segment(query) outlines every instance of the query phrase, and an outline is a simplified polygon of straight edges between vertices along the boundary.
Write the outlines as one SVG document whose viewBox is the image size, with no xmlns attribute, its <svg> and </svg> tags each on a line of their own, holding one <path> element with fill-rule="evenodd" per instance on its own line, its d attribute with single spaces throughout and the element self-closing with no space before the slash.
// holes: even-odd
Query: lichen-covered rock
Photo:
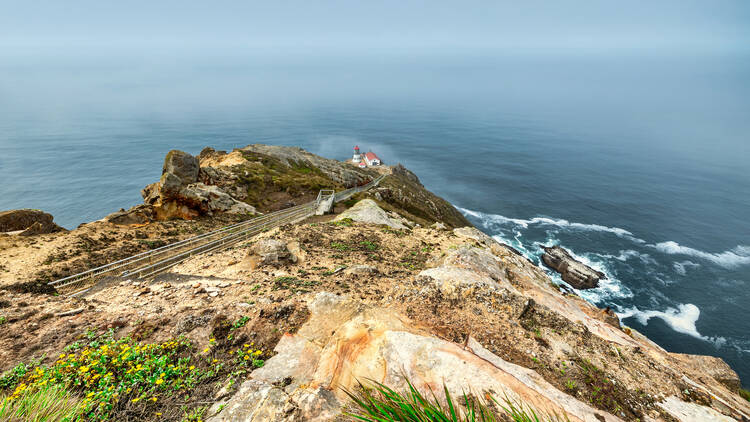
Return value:
<svg viewBox="0 0 750 422">
<path fill-rule="evenodd" d="M 358 202 L 352 207 L 337 216 L 335 220 L 337 221 L 345 219 L 350 219 L 357 222 L 385 225 L 395 229 L 405 230 L 408 228 L 399 221 L 392 218 L 381 208 L 377 204 L 376 202 L 370 199 L 365 199 Z"/>
<path fill-rule="evenodd" d="M 64 231 L 66 230 L 54 223 L 52 215 L 39 210 L 31 209 L 19 209 L 0 212 L 0 232 L 22 231 L 20 235 L 26 236 Z"/>
<path fill-rule="evenodd" d="M 605 278 L 605 274 L 575 260 L 564 248 L 557 246 L 543 248 L 545 252 L 542 256 L 543 262 L 548 266 L 561 274 L 561 278 L 572 286 L 577 289 L 587 289 L 596 288 L 600 279 Z"/>
<path fill-rule="evenodd" d="M 262 239 L 253 245 L 250 251 L 248 258 L 254 266 L 278 266 L 289 263 L 296 263 L 298 259 L 289 249 L 286 243 L 282 241 L 274 239 Z"/>
</svg>

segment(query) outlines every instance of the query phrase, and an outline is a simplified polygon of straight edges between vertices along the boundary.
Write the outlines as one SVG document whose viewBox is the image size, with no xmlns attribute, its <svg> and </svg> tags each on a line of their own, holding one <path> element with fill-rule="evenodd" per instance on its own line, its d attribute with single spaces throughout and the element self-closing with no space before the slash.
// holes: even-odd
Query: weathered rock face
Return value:
<svg viewBox="0 0 750 422">
<path fill-rule="evenodd" d="M 23 231 L 18 235 L 26 236 L 64 231 L 66 230 L 54 223 L 52 215 L 39 210 L 31 209 L 19 209 L 0 212 L 0 232 Z"/>
<path fill-rule="evenodd" d="M 558 246 L 543 248 L 545 252 L 542 256 L 543 262 L 548 266 L 561 274 L 561 278 L 572 286 L 577 289 L 587 289 L 596 288 L 600 279 L 605 278 L 605 274 L 577 261 L 563 248 Z"/>
<path fill-rule="evenodd" d="M 684 360 L 689 361 L 693 367 L 707 374 L 727 387 L 730 391 L 739 392 L 741 385 L 740 379 L 735 371 L 734 372 L 728 364 L 721 359 L 716 357 L 704 355 L 680 354 L 675 353 L 674 356 L 686 358 Z"/>
<path fill-rule="evenodd" d="M 245 203 L 238 201 L 218 187 L 198 182 L 200 171 L 198 159 L 185 152 L 174 150 L 168 153 L 165 159 L 162 176 L 159 182 L 147 186 L 141 191 L 145 203 L 154 207 L 156 218 L 163 220 L 173 218 L 181 218 L 188 219 L 197 217 L 201 215 L 211 215 L 217 212 L 236 214 L 256 214 L 255 208 Z M 121 219 L 125 216 L 112 216 Z"/>
<path fill-rule="evenodd" d="M 469 384 L 477 392 L 492 392 L 553 412 L 566 412 L 571 421 L 620 421 L 617 417 L 599 411 L 557 389 L 532 370 L 508 362 L 493 354 L 472 338 L 463 346 L 436 337 L 413 326 L 406 317 L 385 309 L 369 308 L 345 297 L 323 292 L 312 298 L 308 306 L 312 314 L 310 320 L 294 335 L 286 334 L 275 348 L 277 354 L 266 362 L 264 367 L 253 372 L 251 377 L 227 403 L 217 403 L 211 412 L 220 411 L 210 421 L 330 421 L 339 416 L 348 400 L 343 390 L 354 391 L 358 381 L 376 380 L 398 390 L 406 389 L 405 375 L 419 389 L 426 392 L 430 389 L 441 397 L 443 383 L 451 391 L 461 391 Z"/>
<path fill-rule="evenodd" d="M 352 207 L 337 216 L 335 220 L 339 221 L 347 218 L 357 222 L 385 225 L 395 229 L 404 230 L 408 228 L 400 221 L 390 217 L 383 209 L 378 206 L 376 202 L 370 199 L 365 199 L 358 202 Z"/>
</svg>

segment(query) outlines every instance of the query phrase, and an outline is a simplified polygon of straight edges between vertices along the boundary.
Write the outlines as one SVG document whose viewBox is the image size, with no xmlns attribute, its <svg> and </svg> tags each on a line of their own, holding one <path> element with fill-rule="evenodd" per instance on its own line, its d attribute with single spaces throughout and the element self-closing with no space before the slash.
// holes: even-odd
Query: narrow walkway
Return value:
<svg viewBox="0 0 750 422">
<path fill-rule="evenodd" d="M 285 224 L 298 222 L 315 214 L 323 201 L 340 202 L 359 192 L 365 191 L 377 185 L 386 176 L 382 176 L 365 185 L 348 189 L 334 194 L 332 191 L 321 191 L 315 201 L 260 216 L 139 254 L 48 283 L 61 293 L 69 295 L 77 295 L 85 292 L 104 278 L 115 277 L 145 278 L 158 274 L 195 255 L 227 248 L 262 232 Z"/>
</svg>

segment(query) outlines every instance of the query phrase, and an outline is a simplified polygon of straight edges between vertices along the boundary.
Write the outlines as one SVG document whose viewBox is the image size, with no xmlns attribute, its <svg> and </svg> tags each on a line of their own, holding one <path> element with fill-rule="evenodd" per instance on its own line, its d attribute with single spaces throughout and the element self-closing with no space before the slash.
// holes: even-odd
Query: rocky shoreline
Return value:
<svg viewBox="0 0 750 422">
<path fill-rule="evenodd" d="M 443 383 L 452 392 L 504 395 L 539 409 L 566 415 L 572 421 L 744 421 L 750 414 L 750 403 L 740 396 L 740 378 L 719 358 L 669 353 L 634 330 L 622 326 L 610 309 L 598 309 L 579 297 L 559 290 L 544 272 L 513 250 L 474 228 L 449 203 L 426 190 L 416 176 L 401 165 L 379 169 L 386 177 L 378 187 L 336 206 L 334 215 L 316 216 L 297 224 L 273 229 L 226 250 L 192 257 L 151 280 L 112 278 L 80 298 L 56 296 L 32 289 L 33 285 L 257 215 L 309 201 L 321 189 L 340 189 L 365 183 L 382 173 L 315 156 L 298 148 L 251 145 L 227 153 L 206 148 L 197 156 L 174 150 L 166 156 L 161 179 L 143 189 L 144 203 L 72 230 L 22 236 L 0 235 L 0 372 L 34 361 L 46 368 L 56 365 L 56 357 L 77 343 L 101 344 L 105 336 L 137 342 L 138 346 L 171 344 L 178 338 L 190 343 L 184 355 L 201 374 L 212 373 L 189 392 L 205 420 L 259 421 L 264 420 L 309 421 L 347 420 L 342 412 L 352 405 L 344 391 L 356 388 L 358 380 L 373 379 L 398 390 L 406 387 L 406 376 L 418 389 L 441 392 Z M 144 420 L 182 420 L 181 410 L 158 384 L 136 384 L 160 399 L 150 402 L 128 390 L 113 408 L 117 417 Z M 604 275 L 578 262 L 561 247 L 549 247 L 542 259 L 576 289 L 594 287 Z M 250 367 L 234 356 L 247 348 L 257 349 L 260 364 Z M 177 389 L 178 378 L 166 374 L 165 384 Z M 85 397 L 91 390 L 77 389 L 73 393 Z"/>
</svg>

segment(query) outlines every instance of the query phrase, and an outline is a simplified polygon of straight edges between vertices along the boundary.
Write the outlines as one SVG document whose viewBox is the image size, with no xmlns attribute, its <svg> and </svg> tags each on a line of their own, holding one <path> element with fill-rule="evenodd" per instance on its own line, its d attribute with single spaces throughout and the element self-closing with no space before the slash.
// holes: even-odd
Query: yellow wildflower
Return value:
<svg viewBox="0 0 750 422">
<path fill-rule="evenodd" d="M 138 402 L 140 399 L 140 397 L 138 397 L 133 399 L 132 398 L 131 402 L 134 403 Z"/>
<path fill-rule="evenodd" d="M 155 384 L 157 385 L 161 385 L 164 381 L 163 378 L 158 378 L 160 379 L 156 380 Z"/>
</svg>

